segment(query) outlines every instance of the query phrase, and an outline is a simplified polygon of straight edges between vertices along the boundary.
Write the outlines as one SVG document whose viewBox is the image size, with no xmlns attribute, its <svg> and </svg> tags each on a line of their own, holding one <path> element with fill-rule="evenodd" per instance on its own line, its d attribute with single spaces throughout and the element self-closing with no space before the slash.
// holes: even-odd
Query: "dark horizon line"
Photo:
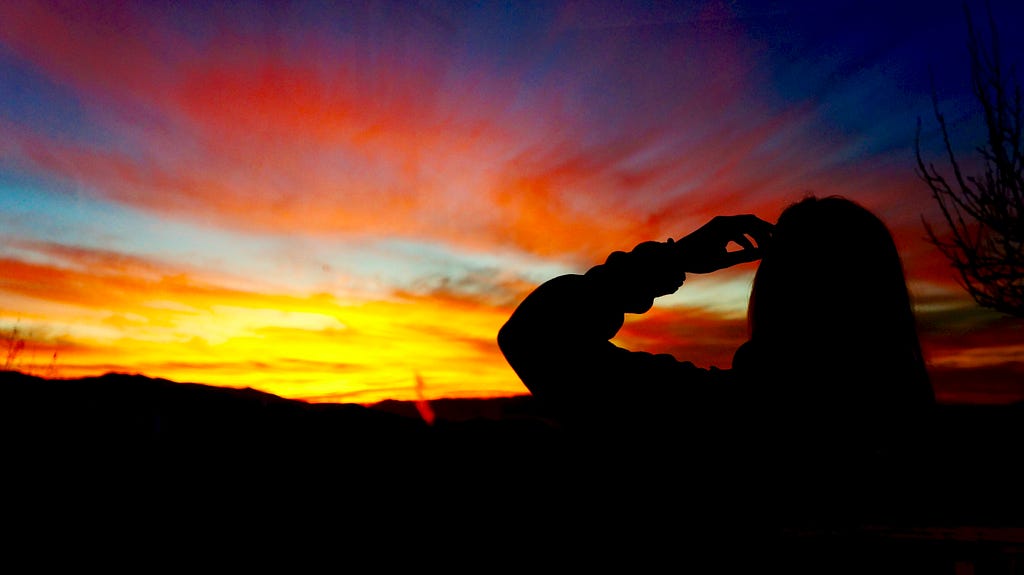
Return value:
<svg viewBox="0 0 1024 575">
<path fill-rule="evenodd" d="M 102 374 L 70 377 L 48 377 L 15 369 L 0 369 L 0 382 L 13 374 L 21 377 L 50 382 L 68 382 L 95 381 L 116 378 L 135 378 L 143 380 L 166 382 L 172 384 L 186 386 L 198 386 L 214 389 L 227 389 L 261 394 L 287 401 L 294 401 L 313 405 L 336 404 L 346 404 L 368 406 L 379 406 L 389 404 L 408 404 L 444 402 L 450 403 L 465 402 L 512 402 L 530 399 L 532 395 L 528 392 L 494 396 L 444 397 L 429 399 L 397 399 L 391 398 L 368 402 L 350 401 L 322 401 L 314 399 L 289 397 L 248 386 L 237 387 L 193 381 L 181 381 L 163 377 L 148 375 L 140 372 L 118 371 L 108 371 Z M 1024 406 L 1024 390 L 1017 394 L 995 393 L 979 390 L 975 392 L 964 390 L 949 392 L 936 390 L 936 403 L 945 406 Z M 957 373 L 972 370 L 968 368 L 947 368 L 939 371 L 947 373 Z"/>
</svg>

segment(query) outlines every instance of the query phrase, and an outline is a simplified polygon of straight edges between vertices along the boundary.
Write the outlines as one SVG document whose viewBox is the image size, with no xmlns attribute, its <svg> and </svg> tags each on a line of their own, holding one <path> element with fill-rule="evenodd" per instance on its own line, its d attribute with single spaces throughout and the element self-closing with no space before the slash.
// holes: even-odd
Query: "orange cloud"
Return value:
<svg viewBox="0 0 1024 575">
<path fill-rule="evenodd" d="M 171 17 L 155 6 L 81 5 L 72 12 L 47 3 L 4 7 L 0 42 L 84 99 L 90 117 L 109 138 L 88 144 L 35 134 L 8 122 L 2 136 L 37 170 L 81 184 L 92 193 L 161 214 L 257 232 L 382 235 L 446 242 L 482 250 L 509 246 L 550 257 L 588 261 L 648 239 L 680 236 L 718 213 L 748 212 L 772 215 L 805 192 L 842 193 L 900 216 L 889 223 L 919 237 L 918 216 L 891 210 L 882 203 L 918 195 L 910 166 L 898 185 L 887 183 L 891 170 L 865 170 L 846 161 L 852 145 L 834 131 L 822 134 L 816 110 L 806 103 L 773 108 L 758 47 L 736 22 L 712 35 L 636 36 L 611 23 L 656 15 L 598 14 L 578 6 L 565 6 L 541 37 L 540 49 L 559 49 L 573 66 L 549 77 L 538 75 L 530 58 L 498 71 L 462 50 L 450 26 L 398 8 L 386 24 L 353 6 L 331 15 L 349 23 L 343 35 L 289 13 L 261 14 L 262 29 L 233 26 L 240 15 L 225 7 Z M 729 13 L 706 6 L 686 13 L 695 21 L 730 22 Z M 620 100 L 593 96 L 598 90 L 630 92 L 631 109 L 606 109 Z M 195 30 L 178 28 L 182 17 L 195 19 Z"/>
<path fill-rule="evenodd" d="M 0 5 L 0 39 L 5 55 L 45 77 L 82 110 L 77 124 L 39 132 L 28 117 L 0 119 L 4 163 L 47 180 L 73 184 L 72 190 L 155 214 L 263 239 L 284 236 L 390 238 L 568 265 L 580 271 L 642 241 L 682 236 L 720 213 L 754 213 L 770 219 L 805 193 L 847 195 L 881 214 L 896 234 L 921 303 L 926 347 L 937 366 L 994 365 L 1019 352 L 1020 332 L 985 319 L 956 297 L 955 278 L 939 253 L 923 242 L 918 211 L 927 211 L 927 197 L 908 165 L 881 164 L 860 153 L 859 143 L 824 121 L 814 102 L 777 105 L 758 44 L 735 23 L 713 34 L 631 34 L 635 16 L 569 5 L 521 56 L 500 63 L 468 51 L 458 25 L 396 8 L 398 18 L 382 20 L 342 5 L 343 32 L 284 13 L 258 16 L 258 26 L 234 26 L 231 6 L 171 17 L 157 6 L 91 3 L 70 6 L 35 2 Z M 221 271 L 104 251 L 20 240 L 0 251 L 0 314 L 41 328 L 31 347 L 58 351 L 65 374 L 121 368 L 179 379 L 259 387 L 291 396 L 337 400 L 485 395 L 524 392 L 493 344 L 498 327 L 534 284 L 520 269 L 454 276 L 446 266 L 373 294 L 288 287 L 288 277 L 273 287 L 231 269 Z M 690 286 L 677 302 L 630 321 L 618 338 L 628 348 L 667 352 L 703 365 L 727 366 L 745 333 L 732 287 L 727 305 L 692 304 Z M 948 309 L 962 313 L 971 330 L 945 332 L 959 320 Z M 729 14 L 697 12 L 694 17 L 728 22 Z"/>
<path fill-rule="evenodd" d="M 35 356 L 22 367 L 37 374 L 57 369 L 62 376 L 90 375 L 109 370 L 138 372 L 153 376 L 236 387 L 248 386 L 299 399 L 370 402 L 386 399 L 516 395 L 526 391 L 502 359 L 493 338 L 509 312 L 507 308 L 428 295 L 382 296 L 376 300 L 345 301 L 329 294 L 300 296 L 227 287 L 221 278 L 192 273 L 158 262 L 98 251 L 41 244 L 22 244 L 20 249 L 36 258 L 52 258 L 50 262 L 27 262 L 11 256 L 0 259 L 0 290 L 5 296 L 4 319 L 23 321 L 24 334 L 43 329 L 49 335 L 26 342 Z M 414 372 L 428 382 L 417 390 Z M 51 367 L 52 351 L 58 358 Z"/>
<path fill-rule="evenodd" d="M 227 14 L 212 12 L 214 34 L 189 39 L 157 14 L 152 19 L 128 9 L 86 10 L 74 18 L 40 5 L 17 14 L 16 23 L 1 38 L 27 60 L 74 87 L 115 103 L 93 111 L 119 145 L 56 140 L 7 126 L 4 135 L 18 143 L 24 160 L 42 171 L 80 183 L 93 193 L 158 213 L 251 231 L 321 234 L 385 235 L 432 240 L 485 249 L 509 246 L 550 257 L 594 258 L 648 239 L 682 235 L 718 212 L 763 211 L 792 189 L 805 187 L 809 169 L 806 154 L 807 111 L 780 112 L 750 100 L 758 81 L 756 52 L 737 40 L 706 53 L 683 38 L 666 47 L 642 45 L 649 59 L 642 68 L 625 56 L 621 43 L 635 40 L 574 32 L 565 49 L 587 53 L 580 66 L 593 66 L 631 86 L 638 108 L 596 118 L 588 117 L 608 102 L 579 99 L 594 90 L 586 69 L 571 70 L 556 83 L 546 79 L 526 83 L 526 68 L 498 75 L 483 64 L 464 65 L 466 56 L 444 33 L 403 23 L 372 40 L 358 35 L 333 38 L 315 27 L 293 36 L 283 22 L 273 38 L 243 34 L 226 26 Z M 698 88 L 686 82 L 686 73 L 651 87 L 647 74 L 681 65 L 706 79 Z M 113 72 L 97 64 L 125 51 L 133 56 Z M 815 152 L 831 153 L 826 142 L 814 142 Z M 701 65 L 717 70 L 713 76 L 701 73 Z"/>
<path fill-rule="evenodd" d="M 616 338 L 618 344 L 631 350 L 670 354 L 680 361 L 691 361 L 700 367 L 730 368 L 732 364 L 732 357 L 736 350 L 747 338 L 747 327 L 745 318 L 724 318 L 721 314 L 700 309 L 679 307 L 661 308 L 656 307 L 641 316 L 630 317 Z"/>
</svg>

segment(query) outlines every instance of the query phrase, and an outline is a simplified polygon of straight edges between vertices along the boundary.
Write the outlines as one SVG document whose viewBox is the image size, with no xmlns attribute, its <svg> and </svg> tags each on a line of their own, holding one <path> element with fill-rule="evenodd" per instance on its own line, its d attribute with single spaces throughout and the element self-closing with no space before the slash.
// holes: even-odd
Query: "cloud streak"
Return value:
<svg viewBox="0 0 1024 575">
<path fill-rule="evenodd" d="M 502 362 L 493 337 L 509 310 L 478 300 L 402 295 L 370 301 L 346 301 L 329 294 L 298 296 L 224 286 L 223 279 L 140 258 L 64 246 L 22 244 L 20 256 L 0 257 L 0 295 L 19 306 L 0 308 L 3 319 L 22 321 L 27 334 L 45 320 L 50 336 L 28 341 L 31 350 L 48 352 L 25 369 L 37 372 L 47 369 L 51 349 L 59 353 L 58 369 L 63 376 L 94 374 L 97 369 L 138 372 L 179 380 L 258 388 L 290 397 L 359 397 L 366 401 L 403 397 L 462 396 L 467 376 L 472 375 L 471 388 L 485 395 L 514 395 L 524 393 L 521 384 Z M 412 384 L 415 369 L 431 382 L 429 389 L 417 391 Z M 399 386 L 386 393 L 377 387 L 390 381 Z"/>
<path fill-rule="evenodd" d="M 549 273 L 579 272 L 642 241 L 682 236 L 719 213 L 756 213 L 769 220 L 806 193 L 847 195 L 879 213 L 896 234 L 921 309 L 927 346 L 937 366 L 997 364 L 1019 352 L 1020 332 L 997 326 L 966 305 L 948 265 L 923 240 L 920 216 L 935 213 L 912 169 L 913 116 L 906 112 L 927 96 L 907 73 L 922 57 L 890 67 L 887 58 L 921 36 L 886 29 L 883 46 L 863 47 L 862 8 L 840 6 L 853 27 L 824 34 L 798 7 L 773 9 L 714 2 L 659 7 L 575 2 L 523 6 L 512 14 L 487 5 L 425 7 L 408 3 L 347 3 L 319 9 L 312 4 L 199 5 L 33 2 L 0 5 L 0 72 L 13 79 L 0 88 L 0 186 L 9 229 L 0 253 L 0 314 L 39 326 L 38 349 L 62 343 L 62 363 L 69 374 L 116 366 L 167 377 L 256 385 L 306 398 L 416 397 L 414 373 L 422 373 L 426 394 L 521 393 L 523 389 L 495 349 L 493 336 L 514 305 Z M 650 314 L 628 324 L 619 338 L 627 347 L 667 352 L 708 365 L 727 365 L 744 334 L 742 315 L 749 269 L 689 284 Z M 956 308 L 975 330 L 969 340 L 958 340 Z"/>
<path fill-rule="evenodd" d="M 230 15 L 214 16 L 215 32 L 191 37 L 169 23 L 165 15 L 113 8 L 87 10 L 73 18 L 41 3 L 32 10 L 15 10 L 2 39 L 20 58 L 65 84 L 88 104 L 91 122 L 100 124 L 110 139 L 84 142 L 31 132 L 15 118 L 4 123 L 4 137 L 14 142 L 21 161 L 33 169 L 76 183 L 95 195 L 165 215 L 258 232 L 395 236 L 490 248 L 507 244 L 552 258 L 569 253 L 590 257 L 651 237 L 682 234 L 708 215 L 729 209 L 762 212 L 803 191 L 833 189 L 826 176 L 848 144 L 813 139 L 814 117 L 801 105 L 775 106 L 763 92 L 767 64 L 738 26 L 631 35 L 564 25 L 547 24 L 547 69 L 534 56 L 506 70 L 471 57 L 459 21 L 452 36 L 444 26 L 411 28 L 418 20 L 408 13 L 386 25 L 357 13 L 351 29 L 369 28 L 382 33 L 371 40 L 364 33 L 336 34 L 302 21 L 262 22 L 255 30 L 222 29 Z M 611 113 L 619 104 L 625 86 L 632 108 Z M 129 51 L 128 61 L 114 56 Z"/>
</svg>

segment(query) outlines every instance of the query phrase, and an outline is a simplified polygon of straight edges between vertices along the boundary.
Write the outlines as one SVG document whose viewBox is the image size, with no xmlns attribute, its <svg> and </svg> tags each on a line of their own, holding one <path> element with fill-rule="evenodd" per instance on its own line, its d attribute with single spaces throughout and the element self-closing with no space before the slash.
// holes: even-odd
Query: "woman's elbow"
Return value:
<svg viewBox="0 0 1024 575">
<path fill-rule="evenodd" d="M 517 358 L 521 356 L 524 348 L 524 339 L 520 329 L 518 329 L 513 320 L 508 320 L 499 330 L 497 337 L 497 343 L 500 350 L 508 362 L 515 368 L 515 362 Z"/>
</svg>

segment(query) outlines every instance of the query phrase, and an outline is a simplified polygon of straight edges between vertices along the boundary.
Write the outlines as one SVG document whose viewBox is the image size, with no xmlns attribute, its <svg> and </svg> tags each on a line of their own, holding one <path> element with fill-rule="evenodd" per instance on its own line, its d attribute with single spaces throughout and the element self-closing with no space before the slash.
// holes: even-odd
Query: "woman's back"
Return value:
<svg viewBox="0 0 1024 575">
<path fill-rule="evenodd" d="M 804 419 L 823 426 L 822 433 L 840 434 L 849 441 L 860 437 L 876 447 L 890 440 L 899 441 L 919 423 L 918 418 L 934 404 L 934 397 L 919 342 L 914 314 L 899 253 L 888 229 L 879 218 L 856 203 L 840 197 L 809 197 L 785 209 L 777 222 L 771 244 L 766 249 L 754 279 L 748 311 L 751 339 L 737 352 L 733 366 L 751 386 L 768 386 L 777 397 L 773 402 L 791 421 Z"/>
</svg>

